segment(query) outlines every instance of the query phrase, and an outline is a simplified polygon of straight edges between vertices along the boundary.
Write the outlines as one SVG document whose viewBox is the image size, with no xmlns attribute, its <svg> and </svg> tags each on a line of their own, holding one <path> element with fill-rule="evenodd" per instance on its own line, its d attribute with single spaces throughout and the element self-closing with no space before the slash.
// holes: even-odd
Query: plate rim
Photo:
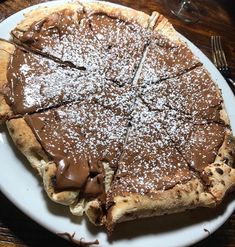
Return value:
<svg viewBox="0 0 235 247">
<path fill-rule="evenodd" d="M 218 79 L 223 85 L 222 90 L 222 94 L 224 95 L 228 94 L 229 97 L 232 97 L 235 103 L 235 98 L 226 82 L 220 73 L 206 55 L 196 46 L 188 39 L 186 37 L 179 33 L 180 38 L 189 46 L 192 51 L 199 59 L 201 62 L 201 56 L 205 62 L 203 62 L 204 67 L 208 70 L 212 77 L 214 81 L 218 83 Z M 0 189 L 6 198 L 10 201 L 21 211 L 27 216 L 51 232 L 58 236 L 56 231 L 45 222 L 44 218 L 37 217 L 31 212 L 27 211 L 27 208 L 22 206 L 22 205 L 9 191 L 5 189 L 0 180 Z M 9 22 L 14 19 L 18 19 L 22 18 L 24 13 L 41 6 L 51 6 L 63 3 L 70 2 L 75 2 L 70 0 L 56 0 L 58 1 L 46 2 L 42 3 L 31 6 L 15 13 L 4 20 L 0 24 L 0 29 L 1 31 L 5 25 Z M 214 229 L 210 229 L 211 234 L 218 229 L 232 214 L 235 209 L 235 199 L 227 206 L 227 214 L 221 222 L 214 227 Z M 208 236 L 202 234 L 201 236 L 197 236 L 193 241 L 189 241 L 179 246 L 187 246 L 193 244 L 202 240 Z M 235 133 L 235 115 L 228 114 L 231 121 L 231 117 L 233 120 L 232 124 L 233 133 Z M 105 3 L 121 7 L 130 8 L 122 5 L 107 2 Z M 83 0 L 79 2 L 94 2 L 96 1 L 90 0 Z M 0 129 L 0 139 L 2 134 Z M 225 102 L 225 106 L 229 103 Z M 212 71 L 215 75 L 212 76 Z M 0 31 L 0 37 L 2 32 Z M 112 246 L 115 246 L 115 242 L 113 245 Z M 214 78 L 217 77 L 217 80 Z M 13 24 L 16 25 L 17 23 Z"/>
</svg>

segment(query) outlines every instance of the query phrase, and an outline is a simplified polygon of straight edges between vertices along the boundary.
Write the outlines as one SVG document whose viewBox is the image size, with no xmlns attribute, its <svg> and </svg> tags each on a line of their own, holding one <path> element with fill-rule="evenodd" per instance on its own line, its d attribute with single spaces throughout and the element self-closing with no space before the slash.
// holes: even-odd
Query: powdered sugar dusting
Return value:
<svg viewBox="0 0 235 247">
<path fill-rule="evenodd" d="M 140 91 L 140 96 L 147 105 L 153 110 L 164 110 L 169 108 L 174 109 L 197 118 L 204 118 L 208 120 L 212 120 L 219 121 L 218 110 L 222 101 L 221 97 L 218 93 L 216 86 L 207 73 L 203 67 L 198 67 L 182 75 L 169 79 L 158 82 L 146 82 L 141 84 Z"/>
<path fill-rule="evenodd" d="M 108 162 L 117 172 L 109 193 L 129 192 L 143 194 L 151 194 L 159 190 L 169 189 L 177 184 L 186 182 L 196 175 L 194 170 L 200 171 L 204 166 L 213 161 L 223 140 L 225 129 L 223 125 L 216 123 L 220 121 L 219 110 L 221 106 L 221 99 L 213 82 L 198 60 L 185 45 L 172 42 L 160 34 L 145 29 L 136 24 L 110 17 L 104 14 L 69 13 L 59 12 L 46 19 L 23 36 L 24 40 L 31 39 L 30 48 L 42 52 L 43 56 L 28 54 L 24 54 L 25 61 L 20 63 L 18 71 L 13 76 L 12 84 L 18 85 L 18 93 L 23 95 L 23 104 L 27 110 L 32 112 L 50 107 L 57 108 L 39 113 L 33 114 L 28 118 L 35 119 L 41 123 L 40 128 L 36 128 L 37 135 L 41 138 L 44 147 L 51 156 L 55 153 L 59 154 L 56 160 L 66 158 L 78 164 L 80 159 L 85 158 L 90 165 L 97 162 Z M 56 58 L 57 63 L 49 58 Z M 66 61 L 73 66 L 65 65 Z M 16 78 L 19 82 L 15 83 Z"/>
<path fill-rule="evenodd" d="M 29 53 L 24 53 L 18 49 L 15 53 L 16 59 L 11 66 L 14 68 L 15 73 L 11 75 L 11 84 L 15 95 L 13 104 L 17 107 L 19 113 L 31 112 L 51 107 L 54 107 L 66 102 L 82 100 L 89 97 L 94 94 L 99 94 L 103 89 L 106 80 L 96 74 L 91 73 L 88 75 L 86 71 L 81 71 L 67 66 L 63 66 L 49 59 Z"/>
<path fill-rule="evenodd" d="M 163 79 L 174 77 L 194 67 L 199 65 L 200 63 L 187 46 L 183 44 L 176 44 L 167 39 L 159 34 L 155 33 L 152 37 L 151 43 L 150 43 L 147 56 L 145 61 L 143 65 L 143 69 L 140 78 L 141 82 L 156 82 Z"/>
<path fill-rule="evenodd" d="M 74 162 L 79 164 L 79 160 L 84 157 L 90 162 L 100 162 L 104 161 L 109 162 L 113 166 L 117 165 L 117 161 L 122 149 L 127 129 L 128 122 L 126 117 L 122 115 L 115 115 L 112 111 L 101 106 L 90 102 L 85 101 L 82 103 L 74 103 L 63 106 L 57 109 L 48 111 L 44 113 L 34 114 L 30 117 L 35 123 L 41 120 L 43 127 L 42 129 L 36 129 L 45 149 L 52 157 L 56 153 L 60 153 L 59 159 L 68 158 Z"/>
<path fill-rule="evenodd" d="M 130 192 L 143 194 L 150 193 L 154 193 L 158 190 L 164 190 L 177 184 L 186 181 L 192 177 L 193 173 L 188 169 L 188 165 L 182 157 L 180 153 L 176 150 L 171 140 L 167 134 L 163 123 L 159 119 L 163 118 L 162 113 L 149 111 L 141 102 L 138 102 L 136 108 L 132 114 L 133 116 L 131 123 L 131 128 L 128 140 L 125 147 L 123 156 L 120 161 L 114 184 L 111 193 Z"/>
</svg>

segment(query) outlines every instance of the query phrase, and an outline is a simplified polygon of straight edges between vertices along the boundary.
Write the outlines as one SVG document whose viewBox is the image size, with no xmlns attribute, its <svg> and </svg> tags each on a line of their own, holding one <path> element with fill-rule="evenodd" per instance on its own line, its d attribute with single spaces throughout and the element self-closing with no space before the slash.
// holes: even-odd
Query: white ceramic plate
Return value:
<svg viewBox="0 0 235 247">
<path fill-rule="evenodd" d="M 71 215 L 68 208 L 54 203 L 48 199 L 43 190 L 40 181 L 21 154 L 16 150 L 4 128 L 0 130 L 0 187 L 2 192 L 20 209 L 27 215 L 46 228 L 55 233 L 64 233 L 62 232 L 75 233 L 76 240 L 82 237 L 87 241 L 99 240 L 101 246 L 109 246 L 122 247 L 126 246 L 133 247 L 153 246 L 176 247 L 188 246 L 206 237 L 220 227 L 229 217 L 235 209 L 235 198 L 233 194 L 226 198 L 222 205 L 215 209 L 199 209 L 179 214 L 158 217 L 150 219 L 143 219 L 133 222 L 128 222 L 120 224 L 115 230 L 111 242 L 108 241 L 104 228 L 95 227 L 88 222 L 85 218 L 78 218 Z M 235 98 L 221 75 L 207 57 L 196 47 L 192 43 L 182 36 L 182 39 L 186 41 L 193 51 L 200 59 L 212 76 L 222 90 L 226 108 L 231 121 L 234 134 L 235 132 L 235 111 L 233 111 L 235 104 Z M 10 39 L 10 32 L 23 17 L 23 14 L 37 7 L 38 5 L 26 9 L 15 14 L 8 18 L 0 24 L 0 38 Z M 39 5 L 44 5 L 53 6 L 66 1 L 56 1 Z"/>
</svg>

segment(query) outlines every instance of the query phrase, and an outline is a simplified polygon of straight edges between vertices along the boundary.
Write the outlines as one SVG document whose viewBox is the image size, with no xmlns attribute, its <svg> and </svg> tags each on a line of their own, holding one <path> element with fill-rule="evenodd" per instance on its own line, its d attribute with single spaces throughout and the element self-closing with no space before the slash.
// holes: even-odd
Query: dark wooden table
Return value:
<svg viewBox="0 0 235 247">
<path fill-rule="evenodd" d="M 223 38 L 224 46 L 233 75 L 235 77 L 235 4 L 234 0 L 217 0 L 198 1 L 194 0 L 200 9 L 200 21 L 195 24 L 186 24 L 171 15 L 166 8 L 163 0 L 111 0 L 118 3 L 149 13 L 156 10 L 168 17 L 178 31 L 185 36 L 195 44 L 209 57 L 211 57 L 210 48 L 210 35 L 221 35 Z M 72 244 L 54 235 L 46 230 L 30 219 L 21 212 L 9 201 L 0 192 L 0 246 L 8 247 L 55 246 L 72 246 Z M 210 235 L 207 239 L 193 246 L 195 247 L 209 246 L 218 247 L 235 247 L 235 212 L 229 220 L 218 230 L 214 234 Z M 0 22 L 12 14 L 24 8 L 42 2 L 46 0 L 8 0 L 0 1 Z"/>
</svg>

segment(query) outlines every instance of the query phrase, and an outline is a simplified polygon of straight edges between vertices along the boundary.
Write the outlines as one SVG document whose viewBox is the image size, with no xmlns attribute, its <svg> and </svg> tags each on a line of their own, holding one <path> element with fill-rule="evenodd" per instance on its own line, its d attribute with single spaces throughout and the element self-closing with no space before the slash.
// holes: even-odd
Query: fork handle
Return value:
<svg viewBox="0 0 235 247">
<path fill-rule="evenodd" d="M 229 77 L 225 77 L 225 78 L 228 83 L 228 84 L 233 92 L 235 96 L 235 80 L 233 78 Z"/>
</svg>

